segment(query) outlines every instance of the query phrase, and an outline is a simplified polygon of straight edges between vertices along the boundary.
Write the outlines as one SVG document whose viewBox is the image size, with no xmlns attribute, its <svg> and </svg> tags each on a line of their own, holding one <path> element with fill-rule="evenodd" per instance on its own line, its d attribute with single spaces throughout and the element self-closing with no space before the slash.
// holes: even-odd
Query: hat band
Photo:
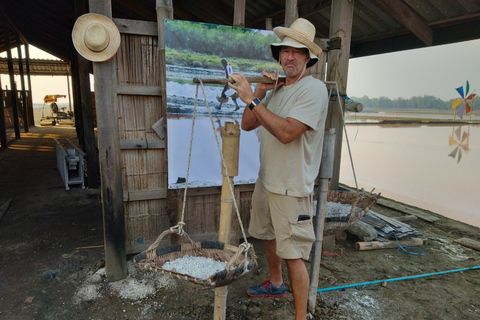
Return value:
<svg viewBox="0 0 480 320">
<path fill-rule="evenodd" d="M 297 30 L 293 29 L 290 29 L 298 33 L 306 38 L 310 40 L 310 38 L 308 36 L 301 32 Z"/>
</svg>

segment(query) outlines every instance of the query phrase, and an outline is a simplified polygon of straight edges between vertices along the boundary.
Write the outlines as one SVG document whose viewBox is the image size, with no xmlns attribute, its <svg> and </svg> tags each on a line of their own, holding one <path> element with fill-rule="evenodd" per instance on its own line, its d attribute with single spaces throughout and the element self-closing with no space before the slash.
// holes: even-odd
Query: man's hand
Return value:
<svg viewBox="0 0 480 320">
<path fill-rule="evenodd" d="M 250 85 L 246 78 L 243 74 L 231 74 L 230 77 L 235 81 L 237 85 L 231 84 L 233 83 L 228 83 L 228 85 L 238 93 L 239 97 L 244 103 L 248 104 L 252 103 L 251 102 L 255 97 Z"/>
<path fill-rule="evenodd" d="M 236 86 L 231 83 L 227 83 L 230 87 L 238 92 L 240 98 L 244 103 L 249 104 L 254 98 L 263 99 L 267 91 L 271 89 L 275 88 L 275 83 L 258 83 L 254 94 L 249 83 L 246 78 L 243 74 L 231 74 L 230 77 L 236 82 Z M 277 80 L 277 73 L 270 73 L 264 72 L 260 75 L 263 77 L 267 77 L 275 81 Z M 285 82 L 279 82 L 276 87 L 283 85 Z"/>
</svg>

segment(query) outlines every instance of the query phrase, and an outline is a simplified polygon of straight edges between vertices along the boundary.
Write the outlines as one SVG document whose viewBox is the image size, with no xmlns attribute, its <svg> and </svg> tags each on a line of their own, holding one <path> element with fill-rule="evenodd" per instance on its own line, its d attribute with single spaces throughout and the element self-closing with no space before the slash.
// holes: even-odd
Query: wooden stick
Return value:
<svg viewBox="0 0 480 320">
<path fill-rule="evenodd" d="M 453 241 L 464 246 L 477 251 L 480 251 L 480 242 L 476 241 L 472 239 L 466 238 L 461 238 Z"/>
<path fill-rule="evenodd" d="M 229 78 L 209 79 L 203 79 L 193 78 L 193 83 L 200 83 L 200 79 L 202 83 L 225 84 L 230 83 L 235 83 L 234 79 Z M 275 83 L 275 81 L 267 77 L 246 77 L 247 81 L 250 83 Z M 281 77 L 279 79 L 278 77 L 278 82 L 285 82 L 287 78 Z"/>
<path fill-rule="evenodd" d="M 357 250 L 363 251 L 370 250 L 397 248 L 400 246 L 408 246 L 410 247 L 415 246 L 415 247 L 423 245 L 423 240 L 419 238 L 410 238 L 412 239 L 398 240 L 400 241 L 393 240 L 384 242 L 380 241 L 360 242 L 356 242 L 355 246 Z"/>
</svg>

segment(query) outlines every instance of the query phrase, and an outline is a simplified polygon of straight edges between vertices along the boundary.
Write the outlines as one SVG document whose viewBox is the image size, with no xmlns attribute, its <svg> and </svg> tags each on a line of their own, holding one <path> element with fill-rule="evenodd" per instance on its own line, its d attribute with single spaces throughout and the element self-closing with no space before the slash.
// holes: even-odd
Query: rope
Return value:
<svg viewBox="0 0 480 320">
<path fill-rule="evenodd" d="M 196 104 L 197 100 L 198 92 L 198 86 L 201 86 L 205 101 L 210 120 L 212 125 L 213 131 L 216 141 L 220 156 L 222 161 L 222 165 L 225 171 L 226 176 L 229 177 L 228 170 L 222 151 L 218 136 L 215 133 L 215 126 L 211 112 L 204 89 L 203 83 L 201 79 L 199 79 L 199 83 L 197 85 L 197 90 L 195 98 L 194 113 L 193 117 L 195 117 Z M 230 179 L 227 179 L 229 188 L 231 194 L 237 217 L 239 221 L 242 235 L 246 244 L 246 251 L 252 245 L 248 243 L 246 235 L 241 218 L 239 211 L 238 205 L 234 193 L 234 189 Z M 192 130 L 192 137 L 193 135 L 193 128 Z M 187 181 L 186 183 L 186 189 L 187 187 Z"/>
<path fill-rule="evenodd" d="M 355 183 L 356 188 L 357 192 L 359 192 L 358 188 L 358 184 L 356 176 L 355 168 L 354 167 L 352 155 L 351 151 L 347 132 L 345 124 L 345 119 L 343 114 L 343 110 L 342 106 L 341 101 L 342 100 L 340 94 L 338 84 L 336 81 L 325 81 L 326 84 L 334 84 L 336 88 L 337 98 L 341 116 L 344 124 L 343 127 L 347 144 L 349 155 L 351 165 Z M 331 90 L 329 96 L 330 99 L 331 94 Z"/>
</svg>

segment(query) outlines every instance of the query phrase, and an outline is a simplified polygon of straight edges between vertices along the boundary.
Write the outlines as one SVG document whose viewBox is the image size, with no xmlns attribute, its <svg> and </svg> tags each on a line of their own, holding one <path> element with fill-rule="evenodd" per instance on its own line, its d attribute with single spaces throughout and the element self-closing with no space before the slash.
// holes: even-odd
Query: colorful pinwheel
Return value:
<svg viewBox="0 0 480 320">
<path fill-rule="evenodd" d="M 466 90 L 464 94 L 464 89 L 465 88 L 461 87 L 456 88 L 456 90 L 460 95 L 463 98 L 459 99 L 454 99 L 452 105 L 452 109 L 454 109 L 454 120 L 457 114 L 462 120 L 464 114 L 467 114 L 471 112 L 473 108 L 473 104 L 476 94 L 473 93 L 469 95 L 469 83 L 467 80 L 466 85 Z"/>
<path fill-rule="evenodd" d="M 449 140 L 449 146 L 455 146 L 454 150 L 448 155 L 453 158 L 457 158 L 457 163 L 459 163 L 462 157 L 462 150 L 466 152 L 467 151 L 469 150 L 468 143 L 469 145 L 469 132 L 468 132 L 463 131 L 462 133 L 462 126 L 460 126 L 456 129 L 452 128 L 452 135 L 450 135 Z M 469 131 L 470 127 L 469 125 L 468 127 L 468 131 Z M 458 154 L 458 159 L 457 157 Z"/>
</svg>

